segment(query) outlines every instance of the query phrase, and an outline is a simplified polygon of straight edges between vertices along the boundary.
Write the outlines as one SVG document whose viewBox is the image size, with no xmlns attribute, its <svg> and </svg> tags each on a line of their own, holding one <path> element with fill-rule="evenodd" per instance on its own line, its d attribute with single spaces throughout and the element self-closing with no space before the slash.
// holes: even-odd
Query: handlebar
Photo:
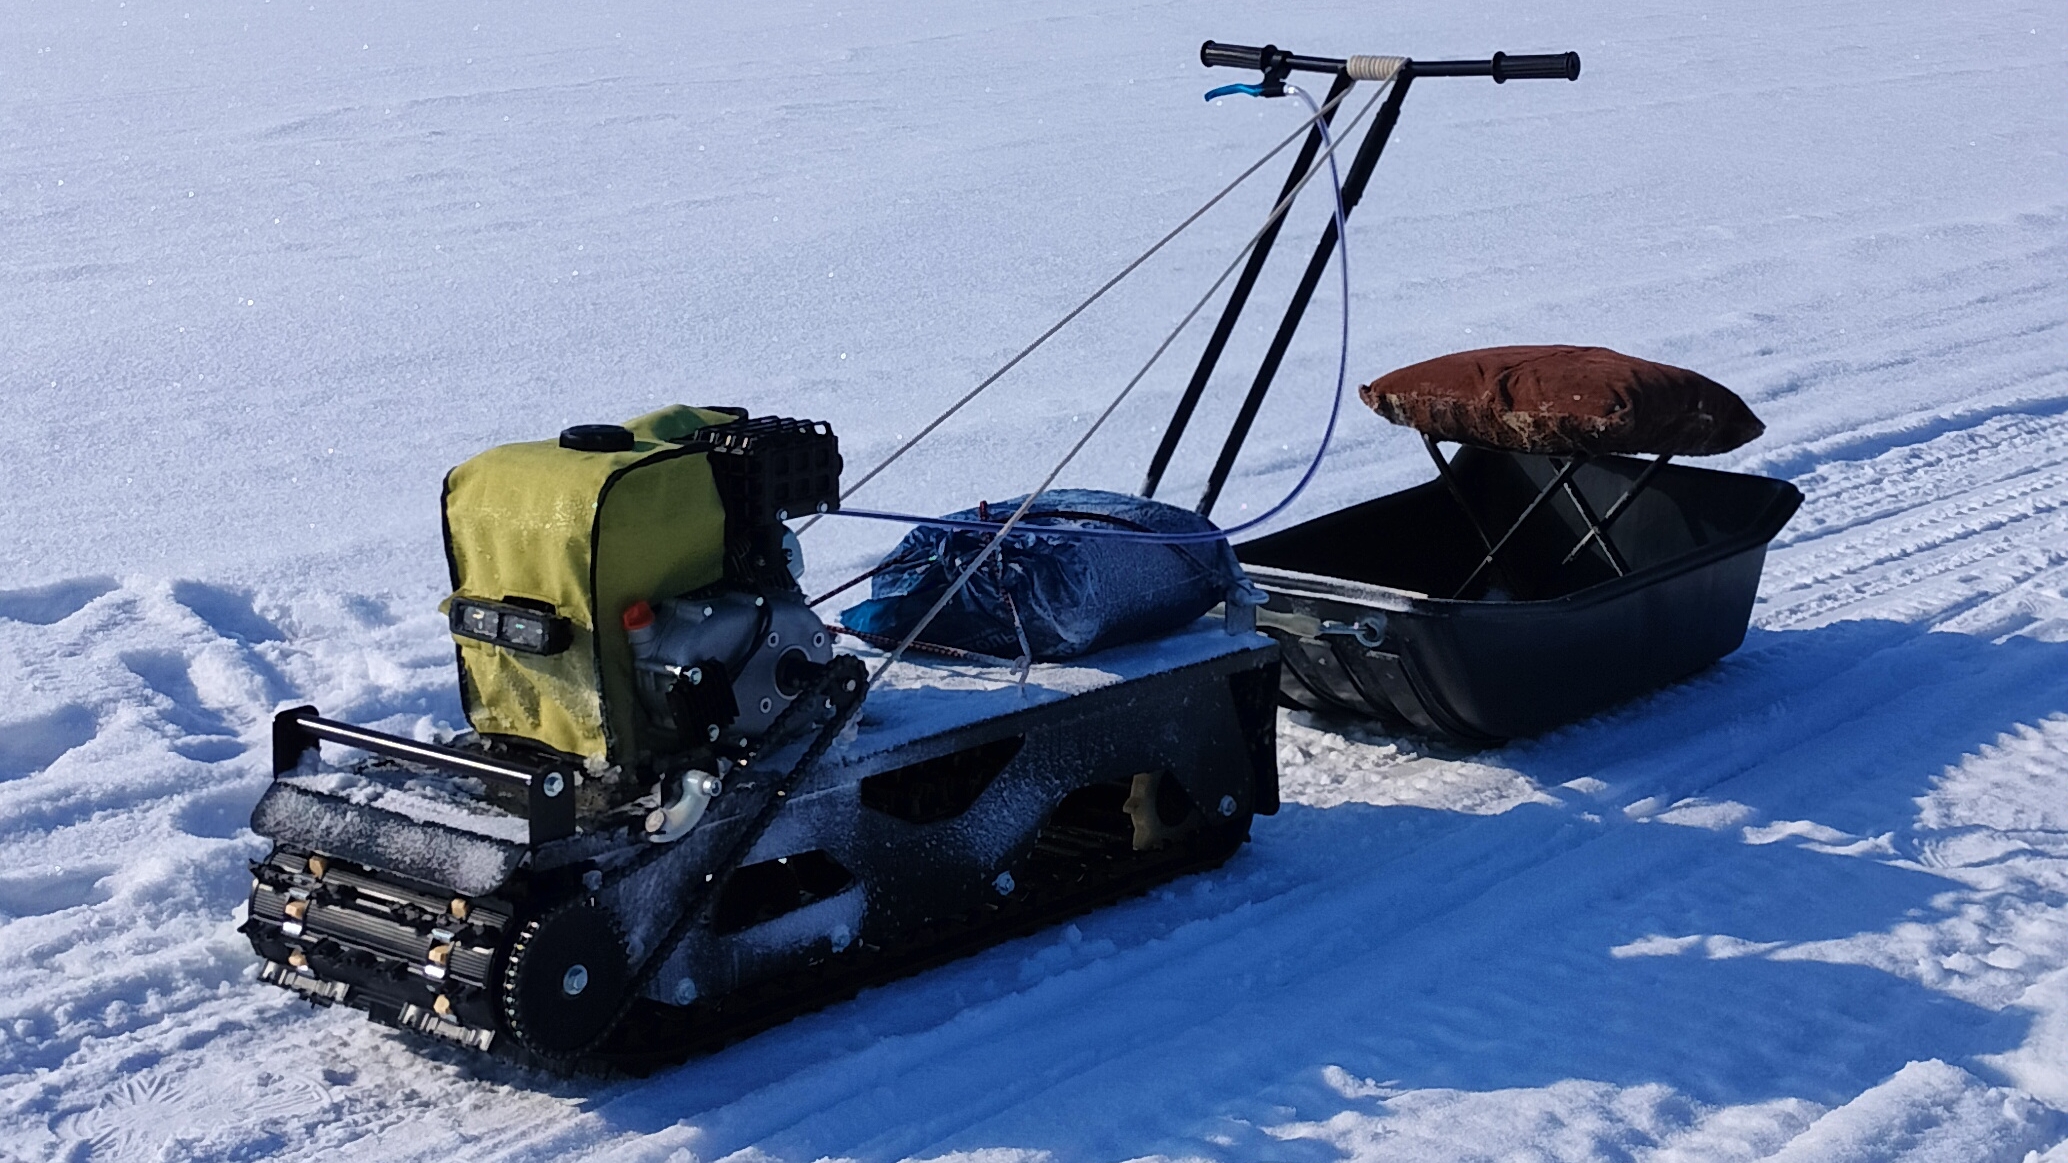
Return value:
<svg viewBox="0 0 2068 1163">
<path fill-rule="evenodd" d="M 1582 66 L 1577 52 L 1551 54 L 1517 55 L 1498 53 L 1484 60 L 1423 61 L 1409 60 L 1399 68 L 1402 76 L 1431 77 L 1490 77 L 1500 84 L 1512 79 L 1578 79 Z M 1208 40 L 1201 46 L 1200 59 L 1206 67 L 1232 67 L 1254 69 L 1268 73 L 1294 71 L 1341 73 L 1350 64 L 1346 59 L 1304 56 L 1270 45 L 1260 47 L 1222 44 Z"/>
<path fill-rule="evenodd" d="M 1298 56 L 1271 45 L 1259 47 L 1222 44 L 1208 40 L 1202 46 L 1200 52 L 1202 63 L 1209 67 L 1232 67 L 1270 71 L 1277 69 L 1330 73 L 1341 71 L 1346 61 L 1325 58 Z"/>
</svg>

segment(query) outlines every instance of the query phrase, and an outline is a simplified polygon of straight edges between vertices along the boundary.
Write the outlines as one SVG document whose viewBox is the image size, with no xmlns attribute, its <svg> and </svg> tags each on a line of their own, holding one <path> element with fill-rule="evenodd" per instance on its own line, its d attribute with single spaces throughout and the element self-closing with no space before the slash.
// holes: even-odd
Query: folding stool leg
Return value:
<svg viewBox="0 0 2068 1163">
<path fill-rule="evenodd" d="M 1561 566 L 1571 563 L 1598 536 L 1605 546 L 1610 545 L 1607 530 L 1626 510 L 1629 505 L 1650 482 L 1653 477 L 1671 458 L 1671 454 L 1662 454 L 1648 464 L 1636 478 L 1561 562 Z"/>
<path fill-rule="evenodd" d="M 1579 466 L 1579 460 L 1575 459 L 1565 463 L 1550 482 L 1544 486 L 1503 534 L 1490 548 L 1479 564 L 1452 595 L 1453 599 L 1460 598 L 1496 560 L 1499 553 L 1542 504 L 1565 486 Z"/>
<path fill-rule="evenodd" d="M 1427 452 L 1436 466 L 1441 477 L 1468 520 L 1485 551 L 1492 553 L 1493 542 L 1468 500 L 1460 482 L 1456 478 L 1449 463 L 1441 452 L 1437 442 L 1434 438 L 1424 434 L 1422 438 Z"/>
<path fill-rule="evenodd" d="M 1618 577 L 1628 575 L 1628 567 L 1604 530 L 1602 522 L 1596 515 L 1576 484 L 1569 478 L 1564 487 L 1565 493 L 1587 529 L 1574 552 L 1591 542 L 1596 545 Z M 1579 453 L 1572 458 L 1576 465 L 1583 465 L 1589 458 Z M 1560 565 L 1571 563 L 1574 554 L 1570 552 Z"/>
</svg>

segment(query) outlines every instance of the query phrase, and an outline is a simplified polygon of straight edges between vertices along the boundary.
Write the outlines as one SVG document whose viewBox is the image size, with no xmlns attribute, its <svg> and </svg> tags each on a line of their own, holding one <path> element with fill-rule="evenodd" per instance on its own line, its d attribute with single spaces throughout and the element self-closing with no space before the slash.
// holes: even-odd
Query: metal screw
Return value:
<svg viewBox="0 0 2068 1163">
<path fill-rule="evenodd" d="M 771 711 L 773 704 L 770 698 L 765 697 L 760 700 L 759 709 L 761 713 L 766 714 Z"/>
<path fill-rule="evenodd" d="M 769 648 L 774 648 L 779 646 L 781 641 L 779 632 L 771 631 L 767 637 L 766 643 Z"/>
<path fill-rule="evenodd" d="M 694 982 L 686 977 L 675 984 L 673 992 L 676 1005 L 686 1005 L 695 1000 L 698 992 Z"/>
<path fill-rule="evenodd" d="M 1218 805 L 1220 814 L 1224 817 L 1231 817 L 1237 811 L 1237 803 L 1232 795 L 1224 795 Z"/>
<path fill-rule="evenodd" d="M 812 643 L 815 648 L 822 648 L 826 645 L 827 639 L 825 633 L 822 631 L 814 634 Z"/>
<path fill-rule="evenodd" d="M 559 772 L 551 772 L 544 777 L 542 791 L 547 798 L 553 798 L 559 796 L 565 788 L 565 779 Z"/>
<path fill-rule="evenodd" d="M 589 973 L 584 965 L 577 963 L 569 968 L 563 976 L 562 987 L 564 993 L 570 997 L 579 995 L 586 987 L 589 981 Z"/>
<path fill-rule="evenodd" d="M 1016 882 L 1009 871 L 1000 873 L 993 881 L 993 888 L 1002 896 L 1009 896 L 1016 886 Z"/>
<path fill-rule="evenodd" d="M 702 680 L 702 673 L 700 667 L 690 667 L 684 675 L 691 684 L 700 684 Z"/>
<path fill-rule="evenodd" d="M 709 726 L 707 734 L 710 741 L 715 742 L 720 738 L 721 730 L 719 726 L 714 724 Z"/>
</svg>

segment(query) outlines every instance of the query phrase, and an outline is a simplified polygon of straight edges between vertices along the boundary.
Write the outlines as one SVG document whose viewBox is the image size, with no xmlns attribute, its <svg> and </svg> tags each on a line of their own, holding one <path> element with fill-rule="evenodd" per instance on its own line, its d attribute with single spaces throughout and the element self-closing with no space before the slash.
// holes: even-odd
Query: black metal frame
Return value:
<svg viewBox="0 0 2068 1163">
<path fill-rule="evenodd" d="M 1519 56 L 1497 53 L 1485 60 L 1403 61 L 1394 76 L 1391 90 L 1358 148 L 1342 187 L 1342 212 L 1345 222 L 1361 199 L 1399 117 L 1399 111 L 1413 80 L 1418 77 L 1488 77 L 1499 83 L 1512 79 L 1576 79 L 1581 67 L 1577 53 Z M 1338 226 L 1332 205 L 1330 216 L 1217 457 L 1196 511 L 1210 516 L 1316 289 L 1336 249 Z M 1260 235 L 1152 458 L 1140 493 L 1153 498 L 1286 220 L 1283 215 Z M 1273 46 L 1222 45 L 1209 40 L 1201 47 L 1201 61 L 1205 66 L 1261 69 L 1268 84 L 1294 71 L 1334 74 L 1328 100 L 1337 103 L 1356 83 L 1344 59 L 1300 56 Z M 1282 201 L 1311 167 L 1323 144 L 1323 124 L 1310 130 L 1279 196 Z"/>
<path fill-rule="evenodd" d="M 318 716 L 316 707 L 307 705 L 278 712 L 273 722 L 273 771 L 275 778 L 296 771 L 309 751 L 317 750 L 322 742 L 330 742 L 401 760 L 423 764 L 519 790 L 525 794 L 531 844 L 538 845 L 575 834 L 577 772 L 552 766 L 533 767 L 454 747 L 411 740 Z"/>
<path fill-rule="evenodd" d="M 1670 453 L 1656 456 L 1603 514 L 1597 515 L 1572 478 L 1592 457 L 1583 453 L 1551 458 L 1556 471 L 1497 540 L 1491 537 L 1434 437 L 1423 433 L 1423 443 L 1440 476 L 1485 549 L 1484 557 L 1450 595 L 1453 599 L 1462 598 L 1488 569 L 1501 571 L 1499 556 L 1522 527 L 1553 495 L 1562 491 L 1586 530 L 1558 566 L 1569 565 L 1592 545 L 1618 577 L 1626 576 L 1632 571 L 1608 530 L 1671 458 Z M 1507 575 L 1513 588 L 1513 575 Z"/>
</svg>

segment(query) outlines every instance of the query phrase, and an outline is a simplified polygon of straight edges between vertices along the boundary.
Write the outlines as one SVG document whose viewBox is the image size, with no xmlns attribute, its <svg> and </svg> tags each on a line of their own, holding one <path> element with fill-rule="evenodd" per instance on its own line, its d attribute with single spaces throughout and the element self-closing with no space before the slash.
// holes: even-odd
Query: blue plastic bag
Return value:
<svg viewBox="0 0 2068 1163">
<path fill-rule="evenodd" d="M 1251 587 L 1226 541 L 1168 544 L 1041 533 L 1042 528 L 1081 527 L 1161 533 L 1193 533 L 1215 529 L 1204 516 L 1152 500 L 1097 490 L 1065 489 L 1046 492 L 999 549 L 925 629 L 920 641 L 1007 659 L 1059 660 L 1172 631 L 1191 623 L 1234 592 L 1241 601 Z M 992 533 L 918 525 L 900 543 L 874 577 L 870 597 L 842 615 L 847 628 L 901 640 L 990 540 Z M 950 515 L 949 519 L 1002 521 L 1023 503 L 1024 497 Z"/>
</svg>

